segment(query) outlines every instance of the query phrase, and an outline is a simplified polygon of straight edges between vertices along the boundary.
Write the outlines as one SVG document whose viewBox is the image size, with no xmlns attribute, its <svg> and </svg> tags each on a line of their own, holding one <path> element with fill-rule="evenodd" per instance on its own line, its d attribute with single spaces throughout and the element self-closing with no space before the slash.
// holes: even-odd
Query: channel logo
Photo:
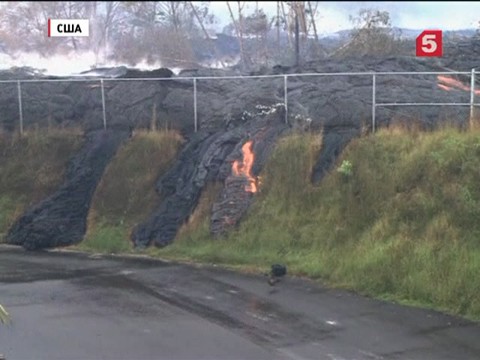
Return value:
<svg viewBox="0 0 480 360">
<path fill-rule="evenodd" d="M 48 19 L 48 37 L 89 37 L 89 19 Z"/>
<path fill-rule="evenodd" d="M 442 57 L 443 53 L 443 47 L 442 30 L 424 30 L 416 39 L 416 57 Z"/>
</svg>

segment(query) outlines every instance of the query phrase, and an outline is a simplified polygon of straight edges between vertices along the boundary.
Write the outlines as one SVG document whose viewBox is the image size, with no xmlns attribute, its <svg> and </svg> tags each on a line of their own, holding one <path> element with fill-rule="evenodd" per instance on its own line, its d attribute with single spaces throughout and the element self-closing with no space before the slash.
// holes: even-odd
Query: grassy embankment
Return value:
<svg viewBox="0 0 480 360">
<path fill-rule="evenodd" d="M 174 158 L 182 142 L 181 138 L 177 133 L 170 131 L 150 132 L 138 131 L 133 139 L 120 148 L 112 161 L 107 167 L 94 196 L 89 214 L 87 234 L 85 240 L 78 247 L 83 250 L 116 253 L 130 251 L 132 247 L 129 239 L 132 228 L 137 224 L 147 219 L 150 214 L 161 199 L 155 191 L 155 183 L 160 174 L 166 171 Z"/>
<path fill-rule="evenodd" d="M 147 253 L 169 258 L 265 269 L 271 262 L 285 262 L 292 273 L 319 278 L 333 285 L 354 289 L 366 294 L 434 307 L 475 318 L 480 318 L 480 222 L 480 185 L 477 180 L 480 170 L 480 135 L 478 131 L 466 133 L 447 129 L 432 133 L 414 133 L 390 129 L 352 142 L 339 161 L 348 160 L 352 165 L 351 173 L 334 171 L 316 188 L 309 183 L 311 168 L 319 151 L 321 141 L 318 136 L 290 136 L 280 142 L 263 172 L 261 189 L 251 210 L 237 230 L 223 239 L 212 239 L 209 234 L 209 210 L 219 188 L 215 183 L 205 191 L 199 207 L 181 231 L 173 245 L 163 249 L 150 249 Z M 91 239 L 92 247 L 108 251 L 128 250 L 127 228 L 120 210 L 126 206 L 109 206 L 110 201 L 99 193 L 99 199 L 105 202 L 102 213 L 112 215 L 109 230 Z M 104 178 L 104 184 L 112 190 L 121 174 L 138 174 L 139 166 L 148 166 L 149 162 L 125 149 L 125 155 L 119 155 Z M 142 209 L 142 201 L 130 194 L 143 216 L 153 207 L 154 192 L 143 196 L 148 207 Z M 141 193 L 146 194 L 155 176 L 152 172 Z M 128 182 L 124 181 L 120 193 L 128 193 Z M 131 157 L 131 167 L 121 159 Z"/>
<path fill-rule="evenodd" d="M 332 171 L 318 187 L 312 186 L 309 181 L 311 168 L 319 151 L 321 139 L 317 136 L 290 136 L 281 140 L 263 172 L 261 190 L 248 214 L 237 230 L 222 239 L 212 239 L 209 234 L 209 209 L 220 187 L 215 183 L 204 192 L 199 207 L 181 231 L 173 245 L 163 249 L 151 249 L 146 252 L 161 257 L 229 265 L 253 269 L 266 269 L 271 262 L 285 262 L 291 273 L 319 278 L 331 285 L 353 289 L 366 294 L 439 309 L 480 320 L 480 189 L 480 131 L 462 132 L 446 129 L 432 133 L 408 132 L 401 130 L 383 130 L 374 135 L 353 141 L 339 159 L 339 164 L 346 160 L 352 164 L 351 171 Z M 80 248 L 110 252 L 130 252 L 129 233 L 133 225 L 144 219 L 159 200 L 153 189 L 155 178 L 168 167 L 181 141 L 175 134 L 153 133 L 139 134 L 121 149 L 107 169 L 95 196 L 89 219 L 89 231 Z"/>
<path fill-rule="evenodd" d="M 236 231 L 224 239 L 211 240 L 208 231 L 209 215 L 195 219 L 195 224 L 186 227 L 173 246 L 150 251 L 160 256 L 253 267 L 266 268 L 271 262 L 285 262 L 293 273 L 319 278 L 332 285 L 353 289 L 366 294 L 439 309 L 473 318 L 480 319 L 480 149 L 480 135 L 479 131 L 464 133 L 447 129 L 433 133 L 410 133 L 388 130 L 355 141 L 349 145 L 339 162 L 348 161 L 353 165 L 351 173 L 334 171 L 316 188 L 309 183 L 310 170 L 319 148 L 319 138 L 292 136 L 281 141 L 263 173 L 262 191 L 245 220 Z"/>
<path fill-rule="evenodd" d="M 82 132 L 74 129 L 65 130 L 57 129 L 51 129 L 47 131 L 28 131 L 22 136 L 15 135 L 12 137 L 5 134 L 0 134 L 0 243 L 5 235 L 15 218 L 22 214 L 24 210 L 53 192 L 62 182 L 66 163 L 70 157 L 80 147 L 82 140 Z"/>
</svg>

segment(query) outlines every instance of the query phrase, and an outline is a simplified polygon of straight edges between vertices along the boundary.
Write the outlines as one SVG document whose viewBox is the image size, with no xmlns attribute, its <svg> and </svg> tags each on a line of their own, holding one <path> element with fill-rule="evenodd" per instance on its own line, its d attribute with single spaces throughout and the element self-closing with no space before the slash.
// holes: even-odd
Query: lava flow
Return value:
<svg viewBox="0 0 480 360">
<path fill-rule="evenodd" d="M 242 145 L 243 161 L 234 161 L 232 168 L 234 175 L 238 176 L 242 176 L 247 177 L 248 183 L 245 187 L 245 191 L 253 193 L 257 193 L 257 181 L 255 177 L 251 173 L 252 167 L 255 159 L 255 155 L 252 149 L 252 142 L 251 140 Z"/>
<path fill-rule="evenodd" d="M 471 91 L 470 87 L 455 79 L 448 76 L 439 75 L 437 78 L 438 82 L 437 86 L 442 89 L 448 91 L 450 91 L 456 88 L 465 91 Z M 474 94 L 476 95 L 480 95 L 480 90 L 474 90 Z"/>
</svg>

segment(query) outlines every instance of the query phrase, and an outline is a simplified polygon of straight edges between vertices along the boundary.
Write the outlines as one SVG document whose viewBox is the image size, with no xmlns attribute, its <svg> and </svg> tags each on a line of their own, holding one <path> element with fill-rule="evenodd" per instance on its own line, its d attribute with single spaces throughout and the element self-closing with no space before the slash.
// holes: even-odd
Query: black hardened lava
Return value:
<svg viewBox="0 0 480 360">
<path fill-rule="evenodd" d="M 274 75 L 278 77 L 211 79 L 212 76 L 239 75 L 232 69 L 217 70 L 201 68 L 183 71 L 180 76 L 197 76 L 195 100 L 192 80 L 180 79 L 167 69 L 159 69 L 152 72 L 141 72 L 124 68 L 96 69 L 99 78 L 116 78 L 120 81 L 104 81 L 105 110 L 103 106 L 100 85 L 85 82 L 34 82 L 22 85 L 24 128 L 58 125 L 64 127 L 81 125 L 87 134 L 83 148 L 71 159 L 63 185 L 52 195 L 26 211 L 9 230 L 6 242 L 34 249 L 71 245 L 82 240 L 86 230 L 86 221 L 93 193 L 104 170 L 118 147 L 130 134 L 126 129 L 149 128 L 166 128 L 178 130 L 187 140 L 173 165 L 157 183 L 157 192 L 161 194 L 161 204 L 146 221 L 133 229 L 131 237 L 136 246 L 143 247 L 153 244 L 160 247 L 170 244 L 194 210 L 207 182 L 223 182 L 224 186 L 212 208 L 210 229 L 213 235 L 223 235 L 239 222 L 256 195 L 245 188 L 252 179 L 232 173 L 233 162 L 242 160 L 242 146 L 250 141 L 255 156 L 251 177 L 257 177 L 279 137 L 289 131 L 304 131 L 323 132 L 322 148 L 311 175 L 311 181 L 317 185 L 334 166 L 339 155 L 353 138 L 373 130 L 373 119 L 377 128 L 396 122 L 407 123 L 420 122 L 423 128 L 432 128 L 443 122 L 451 122 L 456 125 L 468 125 L 469 107 L 425 106 L 421 107 L 377 106 L 372 105 L 372 78 L 370 72 L 404 72 L 469 71 L 478 65 L 478 51 L 480 39 L 473 43 L 460 43 L 448 48 L 443 58 L 434 60 L 409 57 L 326 59 L 304 63 L 301 68 L 281 66 L 257 71 L 253 75 Z M 469 102 L 469 76 L 447 74 L 458 86 L 445 87 L 445 81 L 432 74 L 383 74 L 376 77 L 375 103 L 418 103 Z M 0 131 L 18 131 L 19 106 L 16 81 L 0 87 Z M 0 71 L 0 80 L 10 80 L 44 78 L 41 74 L 28 69 Z M 328 73 L 332 76 L 295 76 L 302 73 Z M 143 77 L 159 77 L 164 81 L 142 81 Z M 364 75 L 345 75 L 349 72 L 360 72 Z M 103 131 L 105 117 L 109 131 Z M 286 87 L 283 74 L 288 74 Z M 288 98 L 286 113 L 284 99 Z M 199 122 L 194 124 L 194 114 Z"/>
<path fill-rule="evenodd" d="M 241 148 L 245 142 L 250 140 L 257 141 L 259 145 L 256 149 L 258 156 L 254 171 L 259 173 L 263 164 L 279 135 L 289 128 L 283 121 L 284 117 L 282 110 L 268 115 L 260 115 L 254 116 L 246 122 L 230 129 L 213 132 L 199 132 L 192 137 L 181 152 L 177 160 L 170 170 L 158 181 L 157 190 L 162 196 L 162 202 L 149 219 L 135 228 L 132 234 L 132 239 L 135 245 L 142 247 L 152 244 L 161 247 L 168 245 L 173 241 L 180 227 L 192 213 L 207 182 L 216 181 L 224 181 L 230 176 L 233 161 L 241 158 Z M 221 232 L 226 223 L 222 221 L 227 213 L 234 213 L 233 218 L 239 218 L 248 207 L 251 197 L 244 189 L 245 180 L 241 178 L 237 181 L 237 191 L 228 191 L 216 202 L 220 203 L 236 200 L 234 206 L 217 207 L 212 214 L 212 221 L 214 232 Z"/>
<path fill-rule="evenodd" d="M 92 197 L 104 170 L 120 145 L 130 134 L 125 130 L 98 130 L 88 133 L 85 137 L 85 141 L 80 151 L 70 160 L 67 168 L 64 182 L 56 192 L 28 210 L 10 228 L 6 238 L 8 244 L 20 245 L 29 250 L 67 246 L 80 242 L 83 238 L 86 230 L 87 217 Z"/>
</svg>

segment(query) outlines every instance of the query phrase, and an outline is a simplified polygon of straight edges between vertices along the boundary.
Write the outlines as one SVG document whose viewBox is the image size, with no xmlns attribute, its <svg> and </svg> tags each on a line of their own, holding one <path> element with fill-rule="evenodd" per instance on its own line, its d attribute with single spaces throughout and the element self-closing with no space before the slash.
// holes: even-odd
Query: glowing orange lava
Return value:
<svg viewBox="0 0 480 360">
<path fill-rule="evenodd" d="M 252 149 L 252 143 L 251 139 L 242 146 L 243 160 L 242 162 L 238 161 L 234 161 L 232 168 L 234 175 L 239 176 L 245 176 L 248 180 L 248 185 L 245 186 L 245 191 L 253 193 L 257 193 L 257 181 L 255 177 L 251 175 L 251 170 L 255 159 L 255 155 Z"/>
<path fill-rule="evenodd" d="M 449 91 L 453 90 L 454 88 L 470 92 L 471 91 L 470 87 L 457 80 L 447 76 L 440 75 L 436 77 L 439 82 L 437 86 L 444 90 Z M 480 90 L 474 90 L 475 95 L 480 95 Z"/>
</svg>

